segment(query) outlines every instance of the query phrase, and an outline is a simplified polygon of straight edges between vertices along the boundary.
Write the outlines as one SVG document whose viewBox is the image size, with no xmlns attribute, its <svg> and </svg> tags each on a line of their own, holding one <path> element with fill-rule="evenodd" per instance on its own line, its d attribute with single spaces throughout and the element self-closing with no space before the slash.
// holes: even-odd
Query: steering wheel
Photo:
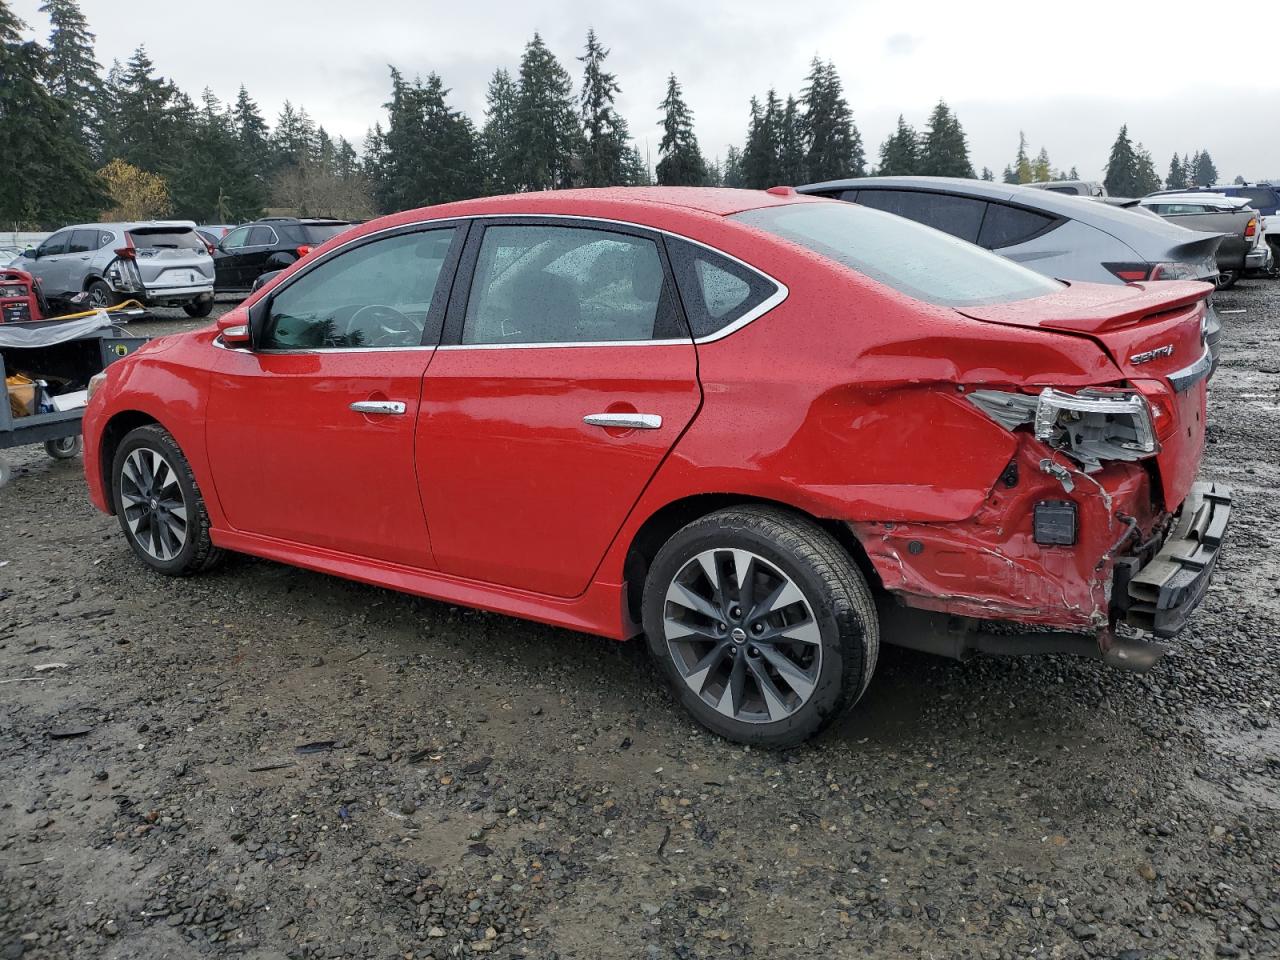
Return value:
<svg viewBox="0 0 1280 960">
<path fill-rule="evenodd" d="M 421 338 L 424 329 L 396 308 L 383 304 L 370 304 L 359 309 L 352 315 L 348 324 L 349 335 L 363 334 L 367 346 L 417 346 Z"/>
</svg>

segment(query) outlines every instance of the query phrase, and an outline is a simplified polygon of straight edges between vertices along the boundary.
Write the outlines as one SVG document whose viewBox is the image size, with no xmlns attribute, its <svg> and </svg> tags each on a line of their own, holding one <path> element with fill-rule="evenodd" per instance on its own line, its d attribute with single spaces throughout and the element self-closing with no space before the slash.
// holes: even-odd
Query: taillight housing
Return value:
<svg viewBox="0 0 1280 960">
<path fill-rule="evenodd" d="M 1168 441 L 1178 429 L 1178 425 L 1174 394 L 1166 384 L 1158 380 L 1148 379 L 1130 381 L 1146 401 L 1150 411 L 1151 422 L 1157 439 L 1162 443 Z"/>
<path fill-rule="evenodd" d="M 1252 239 L 1257 235 L 1258 221 L 1256 217 L 1250 219 L 1245 229 L 1244 235 L 1246 239 Z"/>
<path fill-rule="evenodd" d="M 1135 262 L 1114 262 L 1102 264 L 1115 276 L 1125 282 L 1133 282 L 1171 280 L 1192 280 L 1197 279 L 1198 268 L 1196 264 L 1185 262 L 1163 262 L 1159 263 Z"/>
<path fill-rule="evenodd" d="M 313 249 L 311 245 L 304 245 L 297 246 L 296 250 L 297 256 L 300 258 L 307 256 L 311 251 Z"/>
<path fill-rule="evenodd" d="M 1182 262 L 1167 262 L 1165 263 L 1158 263 L 1152 266 L 1149 280 L 1155 281 L 1164 280 L 1191 280 L 1196 279 L 1197 268 L 1194 264 Z"/>
<path fill-rule="evenodd" d="M 1136 263 L 1106 263 L 1102 264 L 1114 275 L 1125 282 L 1140 282 L 1148 279 L 1151 272 L 1151 265 L 1144 262 Z"/>
</svg>

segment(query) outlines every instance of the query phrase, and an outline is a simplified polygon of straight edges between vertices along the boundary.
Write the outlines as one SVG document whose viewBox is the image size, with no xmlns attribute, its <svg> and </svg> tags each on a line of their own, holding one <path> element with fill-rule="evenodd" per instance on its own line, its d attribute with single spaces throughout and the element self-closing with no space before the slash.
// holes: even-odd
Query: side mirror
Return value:
<svg viewBox="0 0 1280 960">
<path fill-rule="evenodd" d="M 249 307 L 247 324 L 250 344 L 251 348 L 257 348 L 262 342 L 270 315 L 272 296 L 267 294 Z"/>
<path fill-rule="evenodd" d="M 249 326 L 246 322 L 246 315 L 237 309 L 221 316 L 217 322 L 217 327 L 222 340 L 226 345 L 234 347 L 249 346 L 251 341 Z"/>
<path fill-rule="evenodd" d="M 34 260 L 39 258 L 39 253 L 37 249 L 33 248 L 28 248 L 22 252 L 21 256 L 25 259 Z"/>
</svg>

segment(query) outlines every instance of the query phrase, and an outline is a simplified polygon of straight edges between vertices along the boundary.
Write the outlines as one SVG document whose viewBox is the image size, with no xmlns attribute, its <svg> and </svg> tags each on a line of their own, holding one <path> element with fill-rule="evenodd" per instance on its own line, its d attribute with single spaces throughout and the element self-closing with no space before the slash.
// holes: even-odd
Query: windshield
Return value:
<svg viewBox="0 0 1280 960">
<path fill-rule="evenodd" d="M 182 249 L 206 251 L 205 243 L 194 230 L 177 228 L 163 228 L 157 229 L 144 228 L 130 230 L 128 234 L 134 246 L 140 249 Z"/>
<path fill-rule="evenodd" d="M 307 242 L 315 247 L 352 227 L 351 223 L 336 223 L 334 224 L 301 224 L 301 231 Z"/>
<path fill-rule="evenodd" d="M 1002 303 L 1047 295 L 1062 289 L 1062 284 L 951 235 L 891 214 L 839 200 L 831 203 L 800 203 L 762 208 L 738 213 L 731 218 L 786 239 L 889 286 L 917 300 L 942 306 L 957 307 Z"/>
</svg>

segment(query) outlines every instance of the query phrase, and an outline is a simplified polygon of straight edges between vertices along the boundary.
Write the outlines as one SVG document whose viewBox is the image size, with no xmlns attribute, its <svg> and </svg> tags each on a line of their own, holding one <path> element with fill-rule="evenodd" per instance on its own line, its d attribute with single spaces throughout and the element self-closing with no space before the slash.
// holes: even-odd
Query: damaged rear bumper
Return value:
<svg viewBox="0 0 1280 960">
<path fill-rule="evenodd" d="M 1194 485 L 1175 518 L 1162 544 L 1141 549 L 1134 555 L 1116 559 L 1113 595 L 1113 618 L 1161 638 L 1169 638 L 1180 632 L 1206 592 L 1219 556 L 1231 511 L 1232 500 L 1230 487 L 1203 482 Z"/>
</svg>

